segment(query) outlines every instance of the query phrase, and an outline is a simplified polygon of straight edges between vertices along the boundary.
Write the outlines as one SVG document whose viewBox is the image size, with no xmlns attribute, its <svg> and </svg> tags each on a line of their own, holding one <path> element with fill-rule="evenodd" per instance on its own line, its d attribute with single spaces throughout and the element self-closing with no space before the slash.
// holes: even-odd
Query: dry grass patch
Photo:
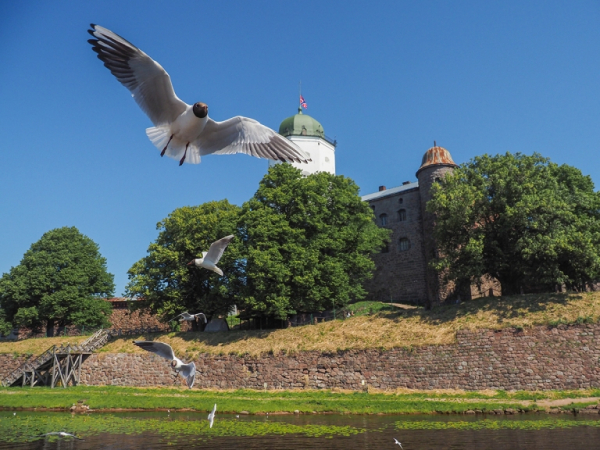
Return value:
<svg viewBox="0 0 600 450">
<path fill-rule="evenodd" d="M 132 344 L 133 339 L 158 339 L 171 345 L 180 356 L 194 359 L 199 353 L 220 354 L 246 354 L 255 355 L 267 353 L 310 351 L 334 352 L 338 350 L 375 348 L 379 349 L 402 348 L 455 343 L 457 330 L 496 329 L 513 327 L 525 330 L 536 325 L 554 325 L 596 322 L 600 316 L 600 293 L 593 292 L 581 294 L 548 294 L 479 299 L 456 305 L 443 306 L 430 311 L 420 308 L 381 313 L 370 316 L 351 317 L 347 319 L 279 330 L 234 331 L 219 333 L 174 333 L 118 339 L 103 348 L 102 352 L 116 352 L 139 353 L 144 352 Z"/>
<path fill-rule="evenodd" d="M 90 336 L 77 336 L 75 337 L 61 337 L 45 338 L 27 339 L 19 341 L 12 341 L 0 342 L 0 353 L 10 353 L 22 355 L 32 354 L 34 355 L 41 354 L 50 347 L 54 345 L 59 345 L 68 343 L 75 344 L 82 342 Z"/>
<path fill-rule="evenodd" d="M 483 298 L 456 305 L 441 306 L 429 312 L 422 308 L 404 309 L 382 312 L 368 316 L 355 316 L 347 319 L 279 330 L 234 331 L 217 333 L 175 333 L 133 336 L 113 340 L 99 351 L 114 353 L 141 353 L 145 352 L 132 344 L 133 339 L 158 340 L 169 343 L 180 357 L 190 360 L 202 353 L 219 354 L 257 355 L 267 353 L 310 351 L 334 352 L 340 350 L 374 348 L 378 349 L 403 348 L 454 343 L 458 330 L 497 329 L 511 327 L 521 329 L 525 332 L 532 326 L 541 325 L 555 326 L 561 324 L 594 323 L 600 319 L 600 292 L 578 294 L 546 294 L 493 298 Z M 0 344 L 0 352 L 29 351 L 40 353 L 52 344 L 52 339 L 36 339 L 38 350 L 34 351 L 35 345 L 28 345 L 27 341 Z M 52 338 L 67 341 L 74 342 L 76 338 Z"/>
</svg>

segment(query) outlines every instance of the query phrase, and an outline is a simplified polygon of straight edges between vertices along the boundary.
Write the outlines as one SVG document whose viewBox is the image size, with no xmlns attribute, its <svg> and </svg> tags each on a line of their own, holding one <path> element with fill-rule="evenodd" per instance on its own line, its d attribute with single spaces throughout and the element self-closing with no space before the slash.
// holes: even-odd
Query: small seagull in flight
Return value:
<svg viewBox="0 0 600 450">
<path fill-rule="evenodd" d="M 134 345 L 135 345 L 147 351 L 152 352 L 166 359 L 171 360 L 171 367 L 185 379 L 190 390 L 194 384 L 196 369 L 194 362 L 186 364 L 176 357 L 171 346 L 163 342 L 145 341 L 134 341 Z"/>
<path fill-rule="evenodd" d="M 73 434 L 67 433 L 62 431 L 60 432 L 51 432 L 36 436 L 34 436 L 32 437 L 39 438 L 53 435 L 57 435 L 61 437 L 72 437 L 79 440 L 85 440 L 83 439 L 78 437 Z"/>
<path fill-rule="evenodd" d="M 194 265 L 199 268 L 205 268 L 223 276 L 222 270 L 216 266 L 223 254 L 225 249 L 234 237 L 234 235 L 230 235 L 213 242 L 211 245 L 208 252 L 202 252 L 203 257 L 192 260 L 186 265 Z"/>
<path fill-rule="evenodd" d="M 306 163 L 311 160 L 299 147 L 269 128 L 252 119 L 239 116 L 220 122 L 216 122 L 208 117 L 208 105 L 202 102 L 197 102 L 193 105 L 186 104 L 176 96 L 169 76 L 162 66 L 141 50 L 115 33 L 99 25 L 91 24 L 91 29 L 87 31 L 95 38 L 88 40 L 98 57 L 124 87 L 128 89 L 139 106 L 149 117 L 155 126 L 147 129 L 146 134 L 152 142 L 161 152 L 161 156 L 166 155 L 179 161 L 179 166 L 185 162 L 195 164 L 200 163 L 202 155 L 245 153 L 256 157 L 289 162 Z"/>
<path fill-rule="evenodd" d="M 191 314 L 186 311 L 176 316 L 169 320 L 169 322 L 170 322 L 180 317 L 179 321 L 193 321 L 198 317 L 202 317 L 206 325 L 207 321 L 206 317 L 203 313 Z"/>
<path fill-rule="evenodd" d="M 209 424 L 209 428 L 212 428 L 214 420 L 217 407 L 217 405 L 215 404 L 212 411 L 210 412 L 208 416 Z"/>
<path fill-rule="evenodd" d="M 400 446 L 401 449 L 403 449 L 403 448 L 400 442 L 395 438 L 394 439 L 395 442 L 394 443 Z"/>
</svg>

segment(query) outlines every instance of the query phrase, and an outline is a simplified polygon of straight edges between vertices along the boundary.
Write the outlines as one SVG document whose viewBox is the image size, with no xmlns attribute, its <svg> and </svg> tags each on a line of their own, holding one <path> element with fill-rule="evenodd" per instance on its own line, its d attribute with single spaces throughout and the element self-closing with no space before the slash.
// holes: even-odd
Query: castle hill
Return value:
<svg viewBox="0 0 600 450">
<path fill-rule="evenodd" d="M 600 389 L 598 326 L 600 295 L 597 290 L 596 216 L 583 206 L 600 204 L 590 180 L 573 167 L 558 166 L 540 155 L 483 155 L 459 167 L 446 149 L 436 145 L 425 152 L 415 181 L 360 197 L 351 179 L 326 172 L 304 173 L 290 164 L 272 164 L 253 198 L 239 207 L 224 200 L 176 210 L 158 224 L 159 235 L 146 256 L 131 267 L 126 297 L 110 297 L 112 280 L 96 244 L 73 227 L 48 231 L 0 283 L 5 338 L 0 344 L 0 375 L 4 379 L 0 407 L 89 410 L 170 409 L 210 410 L 210 403 L 219 399 L 221 413 L 424 413 L 515 414 L 520 412 L 599 413 Z M 324 139 L 319 123 L 300 113 L 284 123 L 289 133 L 316 130 L 314 139 Z M 86 281 L 90 294 L 68 297 L 68 280 Z M 540 180 L 526 187 L 496 176 L 509 165 L 512 179 Z M 518 203 L 525 216 L 504 217 L 510 202 Z M 31 290 L 42 279 L 54 292 L 38 294 Z M 537 202 L 542 193 L 552 211 Z M 45 265 L 62 268 L 51 275 Z M 68 393 L 57 398 L 51 389 Z M 189 400 L 172 402 L 181 395 Z"/>
</svg>

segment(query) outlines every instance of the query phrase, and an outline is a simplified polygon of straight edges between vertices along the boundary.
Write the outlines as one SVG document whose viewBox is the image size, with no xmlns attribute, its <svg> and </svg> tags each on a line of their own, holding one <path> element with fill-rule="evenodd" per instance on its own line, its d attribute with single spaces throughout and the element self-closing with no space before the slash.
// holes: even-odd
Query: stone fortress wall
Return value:
<svg viewBox="0 0 600 450">
<path fill-rule="evenodd" d="M 369 293 L 369 299 L 373 300 L 401 302 L 410 302 L 424 305 L 427 301 L 427 285 L 425 275 L 426 262 L 424 258 L 421 210 L 421 203 L 418 186 L 390 195 L 384 195 L 369 202 L 374 213 L 376 222 L 379 226 L 392 230 L 391 240 L 388 246 L 382 252 L 372 255 L 376 268 L 373 277 L 365 283 L 365 288 Z M 401 247 L 401 239 L 408 239 L 408 248 Z M 385 194 L 385 186 L 380 186 L 380 193 Z"/>
<path fill-rule="evenodd" d="M 353 390 L 373 389 L 394 390 L 398 388 L 421 389 L 451 389 L 478 390 L 486 389 L 533 390 L 594 388 L 600 387 L 600 324 L 553 327 L 537 327 L 520 331 L 515 329 L 467 331 L 458 331 L 456 344 L 387 350 L 352 350 L 333 353 L 301 352 L 289 355 L 263 355 L 258 357 L 227 355 L 199 355 L 195 362 L 198 370 L 195 387 L 230 389 L 245 388 L 266 389 L 324 389 L 339 388 Z M 88 385 L 153 386 L 183 386 L 183 379 L 175 376 L 167 361 L 153 354 L 117 354 L 97 353 L 90 356 L 82 365 L 81 382 Z M 0 375 L 6 375 L 16 361 L 12 353 L 0 356 Z"/>
</svg>

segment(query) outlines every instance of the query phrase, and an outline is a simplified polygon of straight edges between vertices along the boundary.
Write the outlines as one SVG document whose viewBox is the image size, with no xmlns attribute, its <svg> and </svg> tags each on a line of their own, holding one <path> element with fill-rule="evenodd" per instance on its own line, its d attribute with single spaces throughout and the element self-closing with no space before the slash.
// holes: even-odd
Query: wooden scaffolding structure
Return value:
<svg viewBox="0 0 600 450">
<path fill-rule="evenodd" d="M 53 387 L 60 385 L 65 388 L 70 385 L 78 385 L 80 381 L 82 364 L 93 351 L 105 345 L 110 336 L 107 330 L 100 330 L 80 345 L 53 346 L 32 361 L 28 361 L 12 372 L 3 382 L 3 386 L 32 386 L 40 385 Z"/>
</svg>

